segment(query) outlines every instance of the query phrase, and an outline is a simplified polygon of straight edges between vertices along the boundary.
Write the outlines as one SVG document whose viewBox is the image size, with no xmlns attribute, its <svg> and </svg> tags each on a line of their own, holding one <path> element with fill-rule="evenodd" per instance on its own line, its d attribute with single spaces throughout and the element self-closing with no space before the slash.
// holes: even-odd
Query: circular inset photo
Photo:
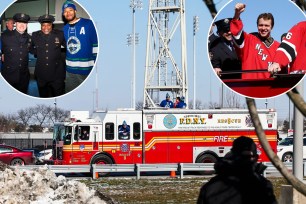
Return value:
<svg viewBox="0 0 306 204">
<path fill-rule="evenodd" d="M 49 98 L 61 96 L 74 90 L 85 81 L 91 72 L 95 64 L 98 50 L 98 40 L 97 31 L 91 18 L 84 8 L 75 1 L 55 0 L 51 1 L 39 0 L 18 0 L 9 6 L 1 15 L 1 69 L 1 75 L 6 82 L 19 92 L 31 96 L 41 98 Z"/>
<path fill-rule="evenodd" d="M 305 15 L 293 2 L 286 0 L 274 0 L 266 2 L 241 0 L 242 1 L 231 1 L 220 11 L 212 23 L 208 41 L 209 58 L 211 63 L 212 69 L 225 85 L 234 91 L 245 96 L 255 98 L 267 98 L 276 96 L 285 93 L 297 85 L 304 76 L 306 68 L 306 59 L 304 56 L 306 41 L 306 26 Z"/>
</svg>

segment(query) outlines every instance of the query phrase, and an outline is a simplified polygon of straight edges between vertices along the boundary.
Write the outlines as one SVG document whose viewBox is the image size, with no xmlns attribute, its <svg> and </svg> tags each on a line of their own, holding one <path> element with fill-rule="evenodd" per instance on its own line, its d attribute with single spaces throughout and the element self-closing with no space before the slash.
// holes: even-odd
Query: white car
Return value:
<svg viewBox="0 0 306 204">
<path fill-rule="evenodd" d="M 288 137 L 283 139 L 278 143 L 277 150 L 277 154 L 280 159 L 284 162 L 293 162 L 293 137 L 291 136 Z M 303 137 L 303 158 L 305 161 L 306 157 L 306 137 Z"/>
<path fill-rule="evenodd" d="M 52 149 L 45 149 L 47 150 L 43 150 L 39 152 L 37 159 L 39 162 L 43 162 L 47 160 L 50 160 L 52 156 Z"/>
</svg>

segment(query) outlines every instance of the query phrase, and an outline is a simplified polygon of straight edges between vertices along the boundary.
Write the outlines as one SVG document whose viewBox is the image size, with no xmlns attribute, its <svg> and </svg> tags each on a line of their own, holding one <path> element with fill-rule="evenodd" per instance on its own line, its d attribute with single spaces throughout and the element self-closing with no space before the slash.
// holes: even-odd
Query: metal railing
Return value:
<svg viewBox="0 0 306 204">
<path fill-rule="evenodd" d="M 49 165 L 41 166 L 37 165 L 15 166 L 12 168 L 17 168 L 23 170 L 31 170 L 43 167 L 47 168 L 51 171 L 58 174 L 67 173 L 92 173 L 92 178 L 95 179 L 99 177 L 98 174 L 112 173 L 118 172 L 131 173 L 136 173 L 136 178 L 140 179 L 141 172 L 178 172 L 180 178 L 184 178 L 184 172 L 189 171 L 193 171 L 204 172 L 208 173 L 213 174 L 214 170 L 214 163 L 186 163 L 168 164 L 162 163 L 164 164 L 103 164 L 81 165 Z M 263 174 L 266 178 L 267 173 L 278 173 L 278 170 L 274 167 L 272 163 L 266 162 L 264 163 L 267 167 Z M 292 163 L 284 163 L 286 167 L 290 170 L 292 170 Z M 305 169 L 306 162 L 304 162 L 304 175 L 306 175 L 306 167 Z"/>
</svg>

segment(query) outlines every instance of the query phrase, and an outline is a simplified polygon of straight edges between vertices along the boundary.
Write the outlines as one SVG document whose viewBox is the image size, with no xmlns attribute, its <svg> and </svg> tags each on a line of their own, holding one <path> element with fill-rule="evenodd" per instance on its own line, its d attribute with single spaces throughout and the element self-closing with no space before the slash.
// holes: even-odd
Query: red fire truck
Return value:
<svg viewBox="0 0 306 204">
<path fill-rule="evenodd" d="M 65 122 L 56 123 L 54 129 L 54 138 L 53 142 L 54 150 L 53 154 L 54 158 L 54 164 L 124 164 L 147 163 L 191 163 L 214 162 L 220 157 L 224 157 L 230 150 L 234 139 L 242 135 L 250 137 L 254 140 L 257 145 L 260 157 L 260 161 L 269 161 L 260 145 L 255 132 L 248 110 L 232 109 L 193 110 L 183 109 L 164 109 L 162 110 L 144 110 L 140 111 L 130 110 L 124 110 L 101 112 L 95 112 L 90 119 L 88 112 L 80 112 L 72 111 L 70 120 Z M 277 139 L 277 113 L 271 109 L 269 110 L 258 110 L 260 119 L 267 138 L 274 151 L 276 151 Z"/>
</svg>

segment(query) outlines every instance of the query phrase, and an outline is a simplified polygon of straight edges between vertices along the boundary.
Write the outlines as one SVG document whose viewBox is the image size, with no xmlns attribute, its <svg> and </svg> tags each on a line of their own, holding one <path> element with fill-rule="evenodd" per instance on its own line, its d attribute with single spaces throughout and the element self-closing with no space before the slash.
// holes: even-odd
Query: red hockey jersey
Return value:
<svg viewBox="0 0 306 204">
<path fill-rule="evenodd" d="M 287 66 L 290 62 L 290 71 L 305 70 L 306 70 L 306 56 L 302 56 L 306 54 L 306 21 L 304 21 L 297 24 L 290 29 L 287 34 L 285 39 L 282 42 L 277 50 L 275 57 L 274 56 L 273 62 L 275 62 L 279 63 L 281 68 Z"/>
<path fill-rule="evenodd" d="M 276 50 L 280 44 L 280 43 L 271 38 L 268 46 L 259 38 L 258 33 L 249 34 L 243 31 L 243 24 L 241 20 L 233 19 L 230 25 L 230 30 L 234 38 L 237 51 L 242 63 L 242 70 L 260 70 L 267 69 L 273 58 L 275 54 Z M 266 72 L 261 72 L 257 73 L 252 73 L 242 74 L 242 79 L 264 79 L 270 77 L 270 73 Z"/>
</svg>

